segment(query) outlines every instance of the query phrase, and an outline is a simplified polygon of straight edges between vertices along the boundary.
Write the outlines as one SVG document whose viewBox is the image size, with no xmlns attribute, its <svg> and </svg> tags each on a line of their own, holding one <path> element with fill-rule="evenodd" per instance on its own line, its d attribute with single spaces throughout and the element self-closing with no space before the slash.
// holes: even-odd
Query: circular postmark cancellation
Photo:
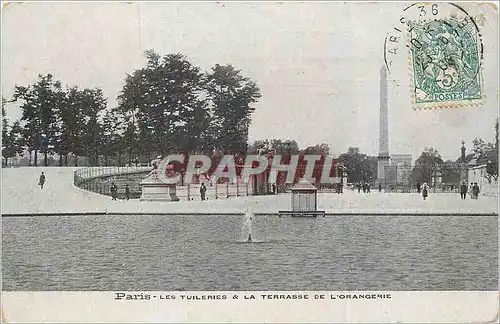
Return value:
<svg viewBox="0 0 500 324">
<path fill-rule="evenodd" d="M 404 10 L 405 15 L 400 18 L 400 26 L 395 27 L 393 32 L 387 35 L 384 44 L 384 60 L 388 71 L 403 67 L 393 65 L 398 52 L 407 53 L 407 69 L 410 80 L 410 94 L 414 108 L 462 107 L 478 104 L 484 100 L 482 85 L 481 66 L 483 55 L 483 48 L 480 31 L 475 19 L 461 7 L 455 4 L 443 3 L 427 3 L 410 5 Z M 405 51 L 398 47 L 401 43 L 406 47 Z"/>
</svg>

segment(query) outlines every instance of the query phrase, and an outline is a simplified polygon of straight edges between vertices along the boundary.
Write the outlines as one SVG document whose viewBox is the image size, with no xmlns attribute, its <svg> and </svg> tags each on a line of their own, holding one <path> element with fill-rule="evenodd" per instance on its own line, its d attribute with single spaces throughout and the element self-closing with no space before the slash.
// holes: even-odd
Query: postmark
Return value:
<svg viewBox="0 0 500 324">
<path fill-rule="evenodd" d="M 468 19 L 460 20 L 451 18 L 420 22 L 410 21 L 408 25 L 410 42 L 409 50 L 410 60 L 412 100 L 416 108 L 428 108 L 448 106 L 455 107 L 474 104 L 483 99 L 483 92 L 482 87 L 479 36 L 475 28 Z"/>
<path fill-rule="evenodd" d="M 452 108 L 481 105 L 485 100 L 482 73 L 482 65 L 484 54 L 484 48 L 479 26 L 484 23 L 479 7 L 467 8 L 451 3 L 416 3 L 406 7 L 394 27 L 386 36 L 384 42 L 384 62 L 389 73 L 392 77 L 397 79 L 397 73 L 405 73 L 409 89 L 409 99 L 414 109 Z M 403 75 L 399 75 L 400 82 L 404 80 Z"/>
</svg>

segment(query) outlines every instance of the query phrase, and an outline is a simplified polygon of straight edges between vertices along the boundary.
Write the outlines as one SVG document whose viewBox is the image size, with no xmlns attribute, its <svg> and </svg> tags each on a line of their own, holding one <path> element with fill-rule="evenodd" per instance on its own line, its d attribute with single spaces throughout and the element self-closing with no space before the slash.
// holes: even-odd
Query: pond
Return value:
<svg viewBox="0 0 500 324">
<path fill-rule="evenodd" d="M 498 220 L 496 216 L 330 216 L 322 218 L 298 218 L 270 216 L 254 216 L 252 223 L 252 243 L 245 243 L 247 235 L 244 216 L 91 216 L 3 217 L 2 273 L 4 290 L 66 291 L 73 290 L 159 290 L 163 291 L 222 290 L 498 290 Z"/>
</svg>

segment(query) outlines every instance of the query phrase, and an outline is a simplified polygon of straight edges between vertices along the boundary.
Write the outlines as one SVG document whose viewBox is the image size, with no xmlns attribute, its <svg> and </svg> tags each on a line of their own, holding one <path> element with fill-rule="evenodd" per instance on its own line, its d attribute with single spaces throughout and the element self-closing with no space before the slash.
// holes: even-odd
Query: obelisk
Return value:
<svg viewBox="0 0 500 324">
<path fill-rule="evenodd" d="M 378 183 L 382 184 L 384 188 L 386 184 L 386 167 L 390 166 L 389 145 L 388 122 L 387 85 L 387 71 L 385 66 L 383 65 L 380 70 L 380 114 L 379 137 L 379 145 L 378 168 L 377 173 Z"/>
</svg>

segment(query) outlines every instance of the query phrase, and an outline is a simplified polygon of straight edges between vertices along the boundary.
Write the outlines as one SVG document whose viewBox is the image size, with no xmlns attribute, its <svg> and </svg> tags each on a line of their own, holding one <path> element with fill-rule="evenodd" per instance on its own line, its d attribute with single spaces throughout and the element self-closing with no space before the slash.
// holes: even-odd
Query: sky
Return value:
<svg viewBox="0 0 500 324">
<path fill-rule="evenodd" d="M 2 97 L 10 98 L 15 85 L 28 85 L 34 82 L 39 74 L 51 73 L 65 85 L 91 88 L 100 87 L 108 100 L 108 107 L 116 107 L 116 98 L 124 83 L 125 75 L 145 65 L 144 51 L 151 48 L 162 54 L 181 52 L 186 55 L 189 61 L 206 71 L 216 64 L 231 64 L 258 84 L 262 95 L 257 105 L 249 132 L 250 142 L 260 139 L 275 138 L 296 140 L 301 148 L 322 143 L 328 143 L 334 156 L 353 146 L 370 155 L 378 155 L 379 143 L 380 69 L 384 62 L 384 39 L 398 25 L 407 3 L 163 3 L 154 2 L 146 3 L 66 3 L 65 2 L 10 4 L 2 10 Z M 459 158 L 462 139 L 470 149 L 473 139 L 478 136 L 488 141 L 494 141 L 494 121 L 498 114 L 498 13 L 493 7 L 469 4 L 468 11 L 483 16 L 480 27 L 484 45 L 483 84 L 486 100 L 480 106 L 426 110 L 413 110 L 410 97 L 408 56 L 403 45 L 395 56 L 388 81 L 389 154 L 411 154 L 415 160 L 426 147 L 435 147 L 445 160 Z M 10 120 L 19 118 L 21 114 L 19 107 L 11 105 L 6 108 Z"/>
</svg>

